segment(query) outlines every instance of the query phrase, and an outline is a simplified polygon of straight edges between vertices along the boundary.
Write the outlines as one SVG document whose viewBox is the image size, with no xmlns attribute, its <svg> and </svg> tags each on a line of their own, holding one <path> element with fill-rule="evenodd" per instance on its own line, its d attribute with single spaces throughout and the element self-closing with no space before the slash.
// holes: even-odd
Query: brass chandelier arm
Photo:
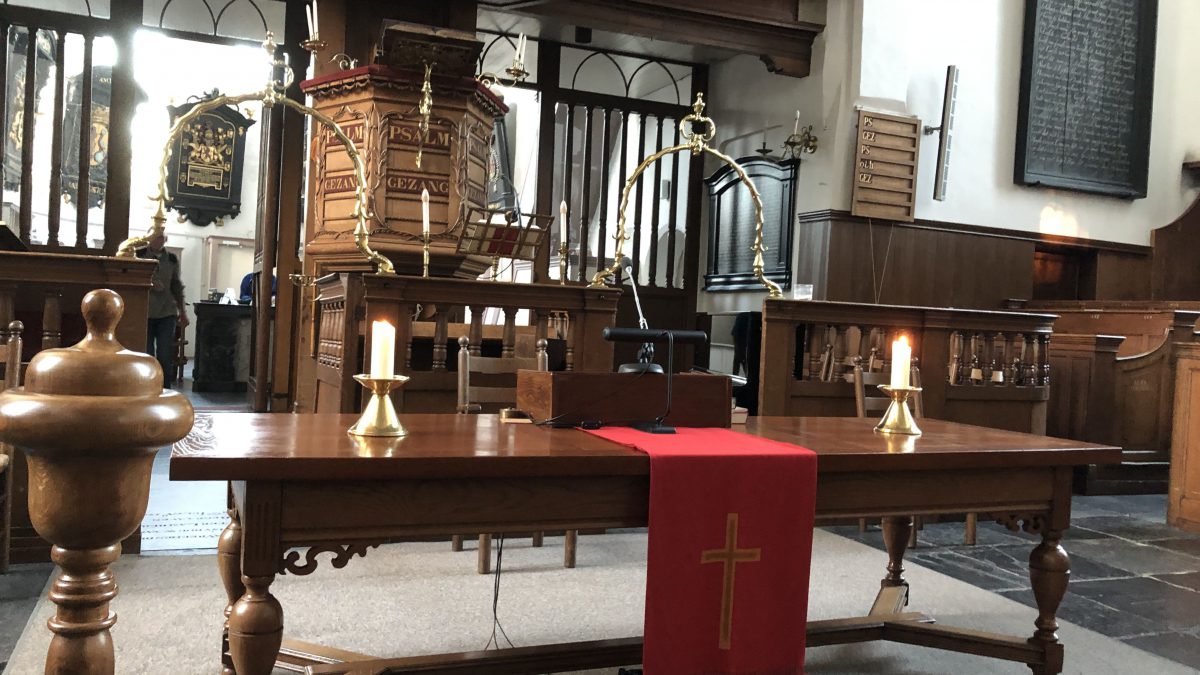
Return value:
<svg viewBox="0 0 1200 675">
<path fill-rule="evenodd" d="M 262 91 L 237 95 L 222 95 L 198 103 L 176 120 L 168 135 L 159 168 L 158 194 L 154 198 L 158 205 L 150 230 L 144 235 L 127 239 L 120 244 L 115 257 L 134 257 L 138 249 L 147 246 L 150 240 L 165 230 L 165 205 L 168 194 L 168 168 L 173 145 L 190 122 L 207 112 L 223 106 L 260 100 L 266 107 L 279 103 L 313 119 L 328 128 L 342 144 L 353 165 L 356 184 L 354 215 L 356 219 L 354 238 L 357 249 L 372 263 L 379 274 L 395 274 L 392 261 L 370 248 L 367 221 L 370 216 L 369 194 L 367 190 L 365 165 L 354 143 L 333 119 L 308 106 L 281 95 L 292 82 L 292 76 L 285 52 L 283 61 L 274 60 L 274 43 L 269 32 L 264 47 L 273 58 L 273 65 L 282 67 L 284 74 L 282 82 L 273 81 Z"/>
<path fill-rule="evenodd" d="M 679 123 L 681 134 L 689 142 L 660 150 L 645 158 L 627 180 L 623 188 L 618 215 L 617 230 L 614 236 L 615 241 L 614 262 L 610 267 L 597 271 L 589 287 L 603 287 L 608 277 L 615 275 L 619 270 L 625 242 L 629 239 L 626 233 L 626 211 L 630 194 L 638 178 L 648 167 L 667 155 L 689 150 L 693 153 L 706 152 L 718 158 L 733 168 L 739 178 L 749 189 L 755 209 L 754 271 L 757 278 L 767 290 L 770 298 L 782 298 L 782 292 L 778 284 L 767 278 L 764 273 L 763 252 L 767 249 L 763 243 L 763 209 L 760 195 L 748 175 L 734 159 L 708 146 L 708 142 L 715 136 L 716 127 L 712 120 L 703 116 L 704 105 L 702 93 L 698 93 L 693 106 L 693 113 L 684 117 Z M 694 129 L 685 129 L 687 123 L 707 125 L 704 133 L 696 133 Z"/>
</svg>

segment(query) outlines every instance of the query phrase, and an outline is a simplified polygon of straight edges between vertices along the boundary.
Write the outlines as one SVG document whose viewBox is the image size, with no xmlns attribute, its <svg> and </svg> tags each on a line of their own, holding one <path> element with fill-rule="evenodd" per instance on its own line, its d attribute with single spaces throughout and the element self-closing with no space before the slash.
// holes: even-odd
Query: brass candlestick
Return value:
<svg viewBox="0 0 1200 675">
<path fill-rule="evenodd" d="M 354 375 L 354 379 L 371 392 L 371 396 L 359 419 L 347 432 L 353 435 L 360 436 L 373 436 L 396 437 L 406 436 L 407 432 L 401 423 L 390 396 L 392 392 L 408 381 L 408 377 L 400 375 L 378 378 L 366 374 Z"/>
<path fill-rule="evenodd" d="M 560 244 L 559 251 L 559 257 L 560 285 L 564 285 L 567 283 L 568 263 L 568 246 L 565 241 Z"/>
<path fill-rule="evenodd" d="M 423 234 L 423 272 L 422 276 L 425 278 L 430 278 L 430 233 L 426 230 Z"/>
<path fill-rule="evenodd" d="M 893 434 L 918 435 L 922 433 L 909 409 L 907 402 L 911 395 L 922 391 L 921 387 L 894 387 L 887 385 L 879 385 L 878 388 L 890 396 L 892 400 L 879 424 L 874 429 L 879 432 Z"/>
</svg>

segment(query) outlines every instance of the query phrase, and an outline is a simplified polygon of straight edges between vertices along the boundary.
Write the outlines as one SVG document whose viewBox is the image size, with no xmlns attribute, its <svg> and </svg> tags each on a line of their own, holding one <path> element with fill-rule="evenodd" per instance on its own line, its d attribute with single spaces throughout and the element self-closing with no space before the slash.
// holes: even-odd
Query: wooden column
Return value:
<svg viewBox="0 0 1200 675">
<path fill-rule="evenodd" d="M 114 333 L 124 308 L 120 297 L 113 291 L 101 290 L 88 293 L 81 306 L 89 330 L 85 339 L 72 348 L 41 351 L 29 365 L 25 388 L 0 392 L 0 440 L 23 450 L 29 466 L 29 512 L 36 531 L 53 545 L 51 557 L 61 570 L 49 593 L 58 610 L 48 625 L 53 634 L 44 672 L 57 674 L 82 673 L 99 675 L 116 672 L 110 630 L 117 617 L 108 607 L 118 589 L 109 565 L 122 553 L 120 541 L 134 532 L 146 511 L 152 462 L 157 449 L 182 438 L 190 431 L 193 420 L 192 406 L 181 393 L 162 389 L 162 372 L 155 359 L 143 354 L 124 352 Z"/>
<path fill-rule="evenodd" d="M 144 0 L 123 0 L 112 3 L 111 12 L 112 35 L 119 56 L 113 68 L 109 119 L 118 122 L 111 125 L 109 131 L 104 223 L 104 254 L 109 255 L 114 253 L 121 242 L 127 238 L 130 230 L 129 221 L 133 129 L 130 123 L 136 112 L 138 92 L 134 77 L 133 38 L 142 25 Z M 79 200 L 86 200 L 82 185 Z"/>
</svg>

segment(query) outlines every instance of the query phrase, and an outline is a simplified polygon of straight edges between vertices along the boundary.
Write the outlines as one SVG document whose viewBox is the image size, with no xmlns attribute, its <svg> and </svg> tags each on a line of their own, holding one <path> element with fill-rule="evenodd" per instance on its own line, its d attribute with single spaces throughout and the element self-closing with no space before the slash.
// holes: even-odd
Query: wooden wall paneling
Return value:
<svg viewBox="0 0 1200 675">
<path fill-rule="evenodd" d="M 1200 267 L 1195 264 L 1195 252 L 1200 245 L 1200 199 L 1196 200 L 1187 210 L 1174 221 L 1151 232 L 1152 251 L 1151 255 L 1152 281 L 1152 298 L 1158 300 L 1192 300 L 1200 298 Z"/>
<path fill-rule="evenodd" d="M 794 236 L 796 242 L 795 247 L 794 282 L 813 284 L 813 300 L 829 300 L 828 278 L 829 272 L 829 255 L 831 232 L 831 223 L 830 218 L 814 217 L 810 214 L 799 214 Z"/>
<path fill-rule="evenodd" d="M 1050 343 L 1051 385 L 1047 425 L 1047 435 L 1093 442 L 1115 444 L 1117 440 L 1115 433 L 1117 415 L 1116 360 L 1119 346 L 1124 338 L 1120 336 L 1071 334 L 1055 332 Z"/>
<path fill-rule="evenodd" d="M 1168 495 L 1167 520 L 1170 525 L 1195 532 L 1200 532 L 1200 344 L 1186 344 L 1180 346 L 1176 353 L 1176 370 L 1175 395 L 1173 411 L 1170 474 Z"/>
<path fill-rule="evenodd" d="M 1152 272 L 1152 259 L 1150 255 L 1101 250 L 1096 253 L 1095 264 L 1094 293 L 1092 297 L 1098 300 L 1141 300 L 1153 297 Z M 1200 298 L 1200 285 L 1193 297 Z"/>
</svg>

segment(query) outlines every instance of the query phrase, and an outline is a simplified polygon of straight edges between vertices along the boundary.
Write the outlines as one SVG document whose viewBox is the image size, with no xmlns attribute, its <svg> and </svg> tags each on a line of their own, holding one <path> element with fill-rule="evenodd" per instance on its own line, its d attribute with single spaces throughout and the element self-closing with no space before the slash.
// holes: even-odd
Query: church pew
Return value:
<svg viewBox="0 0 1200 675">
<path fill-rule="evenodd" d="M 1150 352 L 1159 346 L 1173 328 L 1176 311 L 1200 312 L 1200 301 L 1014 301 L 1025 310 L 1057 314 L 1059 318 L 1055 323 L 1055 333 L 1099 335 L 1119 335 L 1125 338 L 1117 354 L 1122 357 Z"/>
<path fill-rule="evenodd" d="M 7 331 L 11 321 L 18 320 L 24 325 L 21 364 L 0 363 L 0 377 L 4 377 L 7 369 L 23 367 L 40 350 L 76 343 L 85 335 L 85 327 L 79 308 L 83 296 L 95 288 L 105 287 L 117 291 L 125 300 L 124 316 L 117 328 L 117 339 L 131 349 L 145 350 L 149 295 L 156 263 L 148 260 L 100 256 L 33 252 L 0 252 L 0 347 L 12 338 Z M 24 454 L 14 453 L 12 468 L 13 492 L 5 508 L 10 509 L 11 559 L 13 563 L 49 561 L 49 544 L 37 535 L 30 521 L 27 502 L 27 469 Z M 140 535 L 139 531 L 124 543 L 124 552 L 140 552 Z"/>
<path fill-rule="evenodd" d="M 537 339 L 549 339 L 551 368 L 612 371 L 613 345 L 601 338 L 602 327 L 614 325 L 619 289 L 596 289 L 578 285 L 534 284 L 337 272 L 318 279 L 310 357 L 316 361 L 312 381 L 298 388 L 297 411 L 354 413 L 360 409 L 363 390 L 352 378 L 370 363 L 369 327 L 375 320 L 386 320 L 397 327 L 396 370 L 411 379 L 394 397 L 398 408 L 406 412 L 454 412 L 456 403 L 456 381 L 452 358 L 458 336 L 468 335 L 471 354 L 505 356 L 531 354 Z M 526 325 L 518 325 L 520 310 L 525 310 Z M 466 308 L 470 309 L 470 322 L 465 322 Z"/>
<path fill-rule="evenodd" d="M 1161 493 L 1166 492 L 1173 431 L 1172 411 L 1179 349 L 1197 341 L 1195 327 L 1200 311 L 1177 309 L 1137 312 L 1127 307 L 1109 311 L 1094 306 L 1087 311 L 1068 313 L 1070 326 L 1113 331 L 1132 328 L 1135 343 L 1144 349 L 1133 354 L 1122 348 L 1131 338 L 1122 335 L 1055 333 L 1049 349 L 1052 378 L 1056 385 L 1052 390 L 1048 433 L 1054 436 L 1114 444 L 1123 448 L 1123 463 L 1104 467 L 1089 467 L 1077 476 L 1077 489 L 1088 494 Z M 1113 303 L 1127 305 L 1151 303 Z"/>
<path fill-rule="evenodd" d="M 1168 523 L 1176 527 L 1200 533 L 1200 385 L 1200 341 L 1176 345 L 1176 372 L 1172 420 L 1171 456 L 1167 514 Z"/>
<path fill-rule="evenodd" d="M 773 299 L 764 301 L 760 366 L 759 413 L 763 415 L 821 416 L 855 416 L 854 390 L 848 375 L 857 356 L 873 370 L 889 371 L 891 342 L 901 333 L 908 336 L 922 373 L 924 416 L 1035 434 L 1045 433 L 1050 374 L 1047 352 L 1055 316 L 1045 314 Z"/>
</svg>

